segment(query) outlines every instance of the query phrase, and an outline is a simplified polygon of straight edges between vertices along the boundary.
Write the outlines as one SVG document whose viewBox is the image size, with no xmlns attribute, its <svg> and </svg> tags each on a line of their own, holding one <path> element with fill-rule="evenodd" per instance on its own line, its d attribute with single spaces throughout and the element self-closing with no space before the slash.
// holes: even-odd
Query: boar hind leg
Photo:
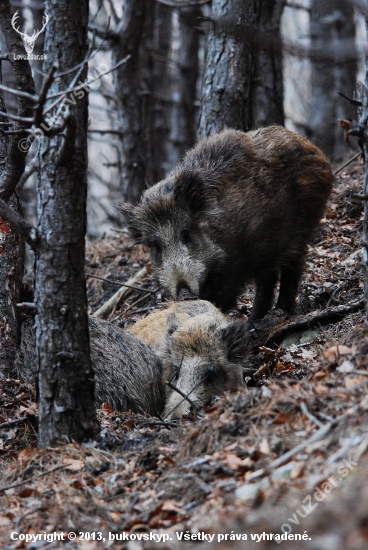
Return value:
<svg viewBox="0 0 368 550">
<path fill-rule="evenodd" d="M 271 308 L 273 295 L 277 280 L 278 277 L 276 273 L 269 273 L 256 281 L 256 294 L 251 315 L 251 320 L 262 319 Z"/>
<path fill-rule="evenodd" d="M 279 299 L 278 297 L 277 307 L 283 310 L 286 314 L 290 315 L 293 313 L 299 284 L 303 269 L 303 265 L 302 260 L 300 263 L 295 265 L 292 267 L 284 268 L 281 272 L 280 284 Z"/>
</svg>

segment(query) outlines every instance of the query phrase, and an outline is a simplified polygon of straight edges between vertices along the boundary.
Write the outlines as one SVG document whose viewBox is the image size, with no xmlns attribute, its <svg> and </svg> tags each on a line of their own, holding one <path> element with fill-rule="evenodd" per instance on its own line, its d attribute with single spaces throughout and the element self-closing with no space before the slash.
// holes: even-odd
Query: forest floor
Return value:
<svg viewBox="0 0 368 550">
<path fill-rule="evenodd" d="M 37 449 L 37 407 L 34 388 L 16 380 L 0 380 L 0 548 L 81 548 L 90 550 L 108 548 L 133 550 L 190 548 L 200 540 L 204 549 L 251 548 L 278 548 L 280 540 L 266 540 L 287 533 L 289 540 L 280 542 L 286 549 L 331 550 L 365 550 L 368 546 L 368 342 L 362 303 L 364 285 L 361 261 L 362 205 L 353 195 L 361 190 L 361 166 L 355 162 L 338 175 L 326 215 L 310 248 L 295 317 L 287 319 L 276 310 L 257 326 L 257 346 L 251 358 L 257 371 L 243 391 L 219 399 L 199 417 L 183 418 L 175 427 L 159 424 L 159 420 L 129 413 L 117 413 L 106 403 L 99 412 L 101 432 L 95 442 L 83 445 L 72 443 L 53 448 Z M 94 312 L 119 287 L 96 277 L 122 283 L 150 261 L 148 253 L 142 246 L 130 248 L 123 232 L 114 237 L 105 238 L 88 247 L 86 264 L 90 313 Z M 161 306 L 160 292 L 136 291 L 113 311 L 109 320 L 123 327 Z M 250 311 L 253 294 L 247 291 L 233 315 L 244 316 Z M 323 312 L 339 306 L 346 311 L 329 324 Z M 142 289 L 157 290 L 153 275 L 149 274 L 141 283 Z M 64 541 L 52 541 L 53 533 L 63 533 Z M 317 315 L 317 319 L 311 327 L 304 320 Z"/>
</svg>

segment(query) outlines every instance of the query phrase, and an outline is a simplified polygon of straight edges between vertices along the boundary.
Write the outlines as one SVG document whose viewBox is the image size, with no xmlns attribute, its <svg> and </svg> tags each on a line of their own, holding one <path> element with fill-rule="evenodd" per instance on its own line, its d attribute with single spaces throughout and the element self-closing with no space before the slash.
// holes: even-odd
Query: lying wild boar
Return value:
<svg viewBox="0 0 368 550">
<path fill-rule="evenodd" d="M 131 332 L 139 339 L 153 348 L 158 353 L 161 351 L 165 343 L 167 332 L 167 319 L 171 314 L 175 314 L 177 324 L 181 326 L 189 319 L 200 315 L 205 314 L 206 318 L 223 322 L 227 322 L 225 316 L 218 308 L 208 301 L 200 300 L 185 300 L 187 301 L 174 302 L 166 308 L 152 312 L 146 317 L 141 319 L 126 329 Z"/>
<path fill-rule="evenodd" d="M 252 319 L 262 318 L 271 307 L 275 285 L 280 278 L 280 290 L 277 305 L 290 315 L 293 310 L 308 243 L 323 214 L 326 202 L 331 190 L 333 178 L 329 162 L 323 153 L 305 138 L 282 127 L 273 126 L 246 133 L 229 129 L 199 142 L 167 178 L 146 191 L 138 205 L 122 204 L 121 208 L 133 241 L 145 244 L 150 248 L 154 270 L 161 285 L 168 295 L 177 300 L 184 291 L 212 302 L 225 311 L 234 306 L 246 283 L 255 280 L 256 294 L 252 312 Z"/>
<path fill-rule="evenodd" d="M 162 369 L 160 360 L 151 348 L 140 341 L 131 333 L 121 330 L 110 323 L 93 317 L 89 317 L 90 346 L 92 366 L 95 374 L 95 396 L 97 405 L 107 402 L 114 410 L 131 410 L 138 413 L 156 415 L 160 413 L 164 407 L 165 393 L 164 385 L 162 381 Z M 15 363 L 15 370 L 20 379 L 30 383 L 34 382 L 37 369 L 37 363 L 35 353 L 35 334 L 32 317 L 28 315 L 22 326 L 22 336 L 21 343 Z"/>
<path fill-rule="evenodd" d="M 150 344 L 162 361 L 164 383 L 171 382 L 183 395 L 167 386 L 164 418 L 176 419 L 190 412 L 193 407 L 199 408 L 228 391 L 232 392 L 244 388 L 244 368 L 247 346 L 246 327 L 244 322 L 239 320 L 232 321 L 223 314 L 209 302 L 199 300 L 173 303 L 169 308 L 151 314 L 128 329 L 145 342 Z M 182 397 L 187 395 L 190 401 Z"/>
</svg>

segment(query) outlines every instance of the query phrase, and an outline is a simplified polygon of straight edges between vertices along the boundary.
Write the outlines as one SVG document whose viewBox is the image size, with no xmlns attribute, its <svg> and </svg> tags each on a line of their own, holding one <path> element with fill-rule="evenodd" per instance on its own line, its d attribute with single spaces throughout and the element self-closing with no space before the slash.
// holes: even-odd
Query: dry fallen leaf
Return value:
<svg viewBox="0 0 368 550">
<path fill-rule="evenodd" d="M 290 479 L 296 479 L 302 476 L 302 473 L 305 466 L 305 461 L 301 461 L 296 463 L 295 463 L 290 473 Z"/>
<path fill-rule="evenodd" d="M 366 379 L 366 377 L 362 375 L 361 376 L 353 377 L 346 377 L 344 383 L 346 388 L 349 388 L 357 384 Z"/>
<path fill-rule="evenodd" d="M 243 460 L 234 454 L 228 454 L 225 459 L 224 462 L 225 465 L 234 470 L 238 469 L 242 462 L 242 461 Z"/>
<path fill-rule="evenodd" d="M 131 419 L 130 419 L 123 423 L 123 426 L 127 428 L 128 429 L 132 429 L 134 427 L 135 421 L 133 418 Z"/>
<path fill-rule="evenodd" d="M 161 510 L 164 511 L 177 514 L 183 514 L 186 513 L 182 511 L 180 507 L 179 509 L 180 504 L 172 500 L 166 500 L 162 505 Z"/>
<path fill-rule="evenodd" d="M 19 491 L 18 496 L 21 498 L 27 498 L 32 495 L 34 494 L 35 490 L 31 488 L 25 487 Z"/>
<path fill-rule="evenodd" d="M 261 442 L 259 446 L 259 449 L 262 453 L 266 455 L 270 454 L 270 447 L 267 439 L 265 437 Z"/>
<path fill-rule="evenodd" d="M 368 395 L 366 395 L 359 404 L 359 408 L 363 410 L 368 410 Z"/>
<path fill-rule="evenodd" d="M 68 464 L 65 468 L 66 470 L 71 471 L 77 471 L 81 470 L 84 466 L 84 461 L 77 459 L 72 459 L 65 457 L 62 462 L 64 464 Z"/>
<path fill-rule="evenodd" d="M 353 350 L 350 348 L 344 345 L 335 345 L 330 347 L 326 350 L 322 351 L 323 356 L 330 362 L 334 362 L 339 356 L 352 354 Z"/>
<path fill-rule="evenodd" d="M 101 411 L 108 415 L 113 413 L 113 410 L 111 406 L 106 402 L 104 402 L 101 407 Z"/>
<path fill-rule="evenodd" d="M 329 439 L 322 439 L 322 440 L 312 443 L 305 448 L 305 449 L 307 453 L 311 453 L 316 450 L 321 449 L 322 447 L 326 448 L 330 441 Z"/>
</svg>

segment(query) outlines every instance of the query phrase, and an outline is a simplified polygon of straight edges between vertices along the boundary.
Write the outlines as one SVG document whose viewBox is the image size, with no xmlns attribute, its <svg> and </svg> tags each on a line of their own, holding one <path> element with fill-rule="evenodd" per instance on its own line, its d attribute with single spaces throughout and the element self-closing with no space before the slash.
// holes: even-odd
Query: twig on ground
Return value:
<svg viewBox="0 0 368 550">
<path fill-rule="evenodd" d="M 145 293 L 144 295 L 139 298 L 131 304 L 128 307 L 124 312 L 125 313 L 126 313 L 138 304 L 149 297 L 152 294 L 148 293 Z"/>
<path fill-rule="evenodd" d="M 296 446 L 273 461 L 265 468 L 260 469 L 254 472 L 247 477 L 247 482 L 273 470 L 277 468 L 286 462 L 295 455 L 302 451 L 309 445 L 313 443 L 318 441 L 327 435 L 327 434 L 335 424 L 340 422 L 348 415 L 345 413 L 340 416 L 327 424 L 322 425 L 314 434 L 306 440 Z"/>
<path fill-rule="evenodd" d="M 361 155 L 361 152 L 358 152 L 351 158 L 336 169 L 333 173 L 333 175 L 337 175 L 340 171 L 351 163 Z"/>
<path fill-rule="evenodd" d="M 176 386 L 172 385 L 170 381 L 166 384 L 170 387 L 175 391 L 180 394 L 183 398 L 176 406 L 163 417 L 163 421 L 164 420 L 170 416 L 185 400 L 189 402 L 194 409 L 196 411 L 200 410 L 201 407 L 200 407 L 193 402 L 189 399 L 189 395 L 201 384 L 203 380 L 200 380 L 189 392 L 188 394 L 185 394 L 179 390 Z"/>
<path fill-rule="evenodd" d="M 142 423 L 138 423 L 137 426 L 137 428 L 141 428 L 147 426 L 158 426 L 173 427 L 177 427 L 177 423 L 173 422 L 157 421 L 143 421 Z"/>
<path fill-rule="evenodd" d="M 94 275 L 90 273 L 86 273 L 86 276 L 97 279 L 116 285 L 120 287 L 125 287 L 133 289 L 139 291 L 147 293 L 156 294 L 158 290 L 152 290 L 132 285 L 128 285 L 127 283 L 123 283 L 121 282 L 108 279 L 98 276 Z"/>
<path fill-rule="evenodd" d="M 187 394 L 187 395 L 174 385 L 170 382 L 167 382 L 168 387 L 169 387 L 175 391 L 185 399 L 183 400 L 187 400 L 193 408 L 194 410 L 198 410 L 201 408 L 193 402 L 188 396 L 190 394 Z M 192 392 L 194 388 L 193 388 L 190 393 Z"/>
<path fill-rule="evenodd" d="M 127 282 L 126 284 L 122 284 L 120 289 L 104 304 L 92 315 L 96 317 L 102 318 L 110 313 L 118 303 L 119 303 L 132 292 L 131 286 L 138 281 L 144 278 L 148 273 L 147 267 L 145 266 L 131 278 Z"/>
<path fill-rule="evenodd" d="M 44 505 L 42 505 L 30 510 L 29 510 L 23 514 L 16 518 L 14 520 L 15 525 L 19 525 L 20 522 L 28 516 L 32 514 L 40 511 L 44 509 Z"/>
<path fill-rule="evenodd" d="M 148 480 L 148 475 L 143 475 L 133 479 L 131 479 L 125 482 L 120 485 L 120 488 L 123 488 L 133 484 L 137 482 L 144 481 Z M 126 493 L 121 493 L 107 497 L 106 496 L 103 500 L 106 502 L 111 501 L 119 498 L 126 497 Z"/>
<path fill-rule="evenodd" d="M 65 464 L 59 465 L 46 471 L 31 478 L 28 478 L 22 481 L 8 486 L 2 487 L 0 488 L 0 492 L 3 492 L 10 489 L 15 488 L 27 483 L 31 483 L 35 480 L 39 478 L 49 474 L 59 469 L 65 468 L 71 465 L 71 463 L 67 463 L 69 464 Z"/>
<path fill-rule="evenodd" d="M 297 318 L 293 321 L 282 326 L 276 329 L 268 335 L 266 341 L 261 345 L 268 346 L 280 343 L 289 333 L 296 332 L 303 330 L 307 330 L 316 325 L 322 325 L 339 321 L 346 315 L 364 309 L 365 305 L 364 298 L 350 303 L 329 308 L 322 311 L 312 312 L 304 316 Z"/>
<path fill-rule="evenodd" d="M 322 428 L 323 424 L 323 423 L 319 421 L 316 417 L 311 414 L 307 408 L 306 404 L 303 402 L 301 402 L 300 407 L 302 411 L 314 424 L 320 428 Z"/>
<path fill-rule="evenodd" d="M 10 421 L 4 422 L 0 424 L 0 429 L 6 428 L 10 426 L 14 425 L 27 421 L 27 417 L 23 417 Z"/>
</svg>

